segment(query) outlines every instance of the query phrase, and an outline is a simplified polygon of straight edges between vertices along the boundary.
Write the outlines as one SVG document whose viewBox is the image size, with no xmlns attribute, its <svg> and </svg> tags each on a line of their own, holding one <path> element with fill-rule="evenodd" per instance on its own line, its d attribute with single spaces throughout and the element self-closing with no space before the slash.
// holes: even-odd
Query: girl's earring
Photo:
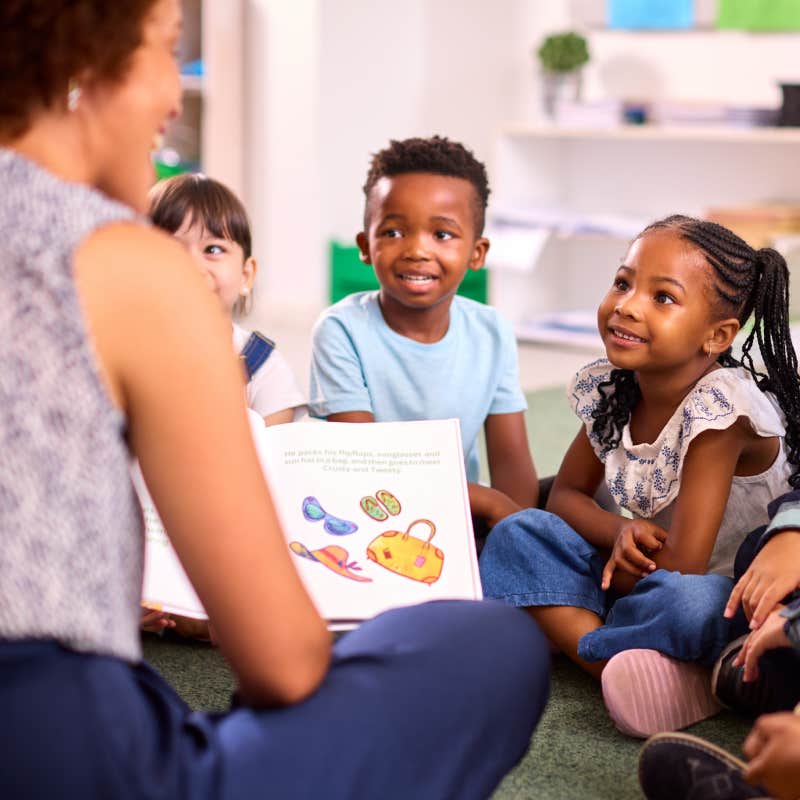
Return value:
<svg viewBox="0 0 800 800">
<path fill-rule="evenodd" d="M 243 298 L 248 296 L 250 292 L 250 288 L 245 286 L 240 289 L 240 294 Z"/>
<path fill-rule="evenodd" d="M 80 100 L 82 91 L 80 86 L 75 79 L 71 79 L 68 84 L 67 107 L 69 112 L 74 112 L 77 110 Z"/>
<path fill-rule="evenodd" d="M 712 351 L 712 347 L 710 341 L 707 346 L 706 353 L 708 358 L 711 359 L 713 354 Z"/>
</svg>

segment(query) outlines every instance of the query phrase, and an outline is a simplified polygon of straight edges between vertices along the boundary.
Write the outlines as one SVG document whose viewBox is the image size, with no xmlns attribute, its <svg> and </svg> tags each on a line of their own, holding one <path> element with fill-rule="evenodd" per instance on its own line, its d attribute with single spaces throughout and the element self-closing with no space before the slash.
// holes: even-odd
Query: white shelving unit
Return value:
<svg viewBox="0 0 800 800">
<path fill-rule="evenodd" d="M 182 75 L 183 113 L 170 127 L 165 144 L 175 149 L 184 161 L 198 164 L 203 171 L 226 184 L 241 196 L 244 182 L 244 122 L 243 103 L 244 81 L 244 17 L 243 0 L 182 0 L 183 18 L 183 33 L 180 50 L 180 60 L 182 64 L 203 59 L 203 75 Z"/>
<path fill-rule="evenodd" d="M 513 124 L 505 126 L 499 134 L 491 172 L 493 188 L 490 216 L 506 211 L 523 217 L 529 209 L 555 209 L 574 220 L 602 215 L 631 220 L 634 232 L 639 226 L 672 213 L 702 214 L 709 208 L 767 201 L 800 201 L 800 129 L 770 128 L 620 126 L 606 130 Z M 517 325 L 520 338 L 525 338 L 523 322 L 549 312 L 596 308 L 624 252 L 630 235 L 566 234 L 552 235 L 530 271 L 491 270 L 490 275 L 490 301 Z"/>
</svg>

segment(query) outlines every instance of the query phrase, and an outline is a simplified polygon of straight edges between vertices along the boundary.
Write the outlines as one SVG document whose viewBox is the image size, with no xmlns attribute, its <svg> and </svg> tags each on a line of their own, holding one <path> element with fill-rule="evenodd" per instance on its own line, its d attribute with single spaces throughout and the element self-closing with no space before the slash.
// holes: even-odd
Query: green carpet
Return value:
<svg viewBox="0 0 800 800">
<path fill-rule="evenodd" d="M 641 742 L 624 737 L 616 731 L 604 708 L 598 684 L 563 657 L 554 657 L 550 701 L 526 755 L 499 787 L 492 800 L 627 800 L 641 797 L 636 771 L 637 756 Z M 227 708 L 233 683 L 229 669 L 217 651 L 209 645 L 173 641 L 145 633 L 143 639 L 145 656 L 164 676 L 194 709 L 223 710 Z M 579 428 L 567 404 L 563 388 L 541 391 L 530 395 L 527 417 L 529 440 L 539 474 L 543 476 L 555 473 L 566 448 Z M 740 756 L 740 745 L 749 728 L 749 721 L 726 713 L 690 728 L 691 733 L 702 736 Z"/>
</svg>

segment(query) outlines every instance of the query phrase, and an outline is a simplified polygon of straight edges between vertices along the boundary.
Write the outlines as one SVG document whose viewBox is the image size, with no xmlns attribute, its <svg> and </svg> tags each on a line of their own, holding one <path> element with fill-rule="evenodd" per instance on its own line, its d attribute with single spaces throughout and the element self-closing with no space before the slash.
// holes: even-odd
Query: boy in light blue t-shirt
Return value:
<svg viewBox="0 0 800 800">
<path fill-rule="evenodd" d="M 482 234 L 489 190 L 485 169 L 464 146 L 438 136 L 395 141 L 373 157 L 365 187 L 364 230 L 356 236 L 363 263 L 373 265 L 381 289 L 353 294 L 323 312 L 313 331 L 310 414 L 333 421 L 360 422 L 460 418 L 473 513 L 491 522 L 518 507 L 535 506 L 538 498 L 538 481 L 528 445 L 524 416 L 526 402 L 519 385 L 516 344 L 511 326 L 490 307 L 455 295 L 467 269 L 481 269 L 490 243 Z M 485 433 L 492 489 L 476 485 L 479 472 L 477 442 L 482 425 Z"/>
</svg>

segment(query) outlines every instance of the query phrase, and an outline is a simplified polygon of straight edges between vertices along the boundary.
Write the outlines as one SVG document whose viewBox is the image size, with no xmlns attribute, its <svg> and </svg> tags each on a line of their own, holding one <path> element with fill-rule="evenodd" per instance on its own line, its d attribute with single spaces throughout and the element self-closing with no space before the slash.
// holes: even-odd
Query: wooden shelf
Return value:
<svg viewBox="0 0 800 800">
<path fill-rule="evenodd" d="M 510 123 L 501 127 L 501 135 L 516 138 L 569 140 L 587 140 L 678 141 L 751 143 L 800 145 L 800 128 L 788 127 L 741 127 L 718 125 L 622 125 L 614 127 L 570 127 L 555 125 L 531 125 L 523 123 Z"/>
</svg>

